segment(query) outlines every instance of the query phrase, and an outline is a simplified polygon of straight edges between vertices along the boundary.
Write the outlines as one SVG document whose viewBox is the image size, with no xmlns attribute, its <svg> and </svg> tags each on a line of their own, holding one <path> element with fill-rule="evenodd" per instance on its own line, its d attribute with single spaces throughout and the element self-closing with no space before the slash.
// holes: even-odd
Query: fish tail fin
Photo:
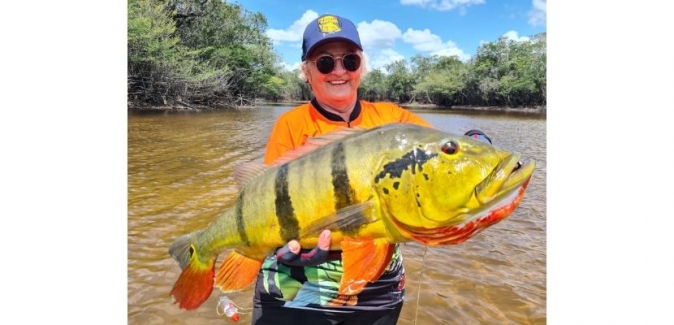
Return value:
<svg viewBox="0 0 674 325">
<path fill-rule="evenodd" d="M 192 241 L 193 237 L 198 233 L 193 233 L 177 238 L 170 248 L 169 253 L 179 262 L 182 272 L 171 290 L 170 294 L 181 309 L 192 310 L 197 308 L 208 299 L 213 290 L 214 276 L 214 268 L 217 255 L 204 262 L 200 257 L 196 248 Z"/>
</svg>

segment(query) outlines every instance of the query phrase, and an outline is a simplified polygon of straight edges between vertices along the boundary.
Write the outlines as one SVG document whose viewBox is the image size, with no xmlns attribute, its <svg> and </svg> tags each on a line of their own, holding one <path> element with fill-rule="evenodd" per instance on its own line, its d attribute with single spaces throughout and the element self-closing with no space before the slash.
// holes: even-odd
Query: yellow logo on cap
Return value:
<svg viewBox="0 0 674 325">
<path fill-rule="evenodd" d="M 338 21 L 337 17 L 328 15 L 328 16 L 321 17 L 318 21 L 319 30 L 324 33 L 333 33 L 341 31 L 341 28 Z"/>
</svg>

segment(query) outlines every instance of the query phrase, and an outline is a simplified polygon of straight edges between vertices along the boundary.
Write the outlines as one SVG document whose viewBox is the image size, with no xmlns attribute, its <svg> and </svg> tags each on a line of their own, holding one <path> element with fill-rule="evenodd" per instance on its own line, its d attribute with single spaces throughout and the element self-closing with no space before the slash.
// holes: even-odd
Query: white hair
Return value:
<svg viewBox="0 0 674 325">
<path fill-rule="evenodd" d="M 361 56 L 361 79 L 366 76 L 369 72 L 368 61 L 368 57 L 365 53 L 365 52 L 359 50 L 357 53 Z M 298 78 L 304 82 L 307 82 L 307 78 L 305 73 L 303 67 L 307 65 L 310 61 L 308 59 L 303 61 L 300 65 L 300 70 L 298 76 Z"/>
</svg>

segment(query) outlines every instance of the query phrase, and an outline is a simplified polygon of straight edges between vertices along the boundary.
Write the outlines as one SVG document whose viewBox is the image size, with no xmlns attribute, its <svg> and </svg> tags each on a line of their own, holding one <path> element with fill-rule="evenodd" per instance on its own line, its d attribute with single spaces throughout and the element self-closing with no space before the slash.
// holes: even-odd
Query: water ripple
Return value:
<svg viewBox="0 0 674 325">
<path fill-rule="evenodd" d="M 172 303 L 168 294 L 181 270 L 168 254 L 168 247 L 178 236 L 203 228 L 220 213 L 232 205 L 238 190 L 231 173 L 238 164 L 259 158 L 263 153 L 268 134 L 276 117 L 288 108 L 270 108 L 252 110 L 195 114 L 168 114 L 128 116 L 128 324 L 200 324 L 226 321 L 214 311 L 220 293 L 215 293 L 197 310 L 188 312 L 180 310 Z M 521 205 L 510 217 L 464 243 L 439 247 L 425 247 L 416 243 L 402 244 L 407 280 L 405 302 L 398 324 L 546 324 L 546 132 L 545 119 L 519 116 L 423 111 L 421 115 L 439 128 L 456 133 L 462 133 L 470 129 L 481 129 L 493 139 L 494 145 L 521 152 L 524 157 L 533 157 L 538 164 Z M 244 291 L 227 295 L 243 308 L 241 324 L 250 322 L 249 308 L 252 304 L 252 287 Z"/>
</svg>

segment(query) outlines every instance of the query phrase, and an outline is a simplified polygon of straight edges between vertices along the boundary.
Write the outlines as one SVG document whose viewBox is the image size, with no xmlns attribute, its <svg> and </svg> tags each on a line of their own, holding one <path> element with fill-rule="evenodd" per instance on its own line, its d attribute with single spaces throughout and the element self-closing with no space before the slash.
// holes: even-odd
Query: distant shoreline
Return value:
<svg viewBox="0 0 674 325">
<path fill-rule="evenodd" d="M 254 105 L 247 105 L 234 108 L 205 106 L 199 105 L 190 105 L 190 106 L 178 104 L 174 105 L 148 106 L 127 107 L 131 111 L 212 111 L 234 109 L 250 109 L 262 106 L 296 106 L 307 103 L 304 101 L 286 101 L 284 102 L 258 102 Z M 481 106 L 457 105 L 450 108 L 444 107 L 439 107 L 434 104 L 404 103 L 395 103 L 398 105 L 410 109 L 426 109 L 449 110 L 469 110 L 492 111 L 510 111 L 515 112 L 542 113 L 546 113 L 546 107 L 515 107 L 493 106 Z"/>
<path fill-rule="evenodd" d="M 494 106 L 481 106 L 459 105 L 452 106 L 451 108 L 443 107 L 439 107 L 434 104 L 407 104 L 397 104 L 405 108 L 418 109 L 420 108 L 425 109 L 452 110 L 471 110 L 494 111 L 507 111 L 522 112 L 541 113 L 546 112 L 546 107 L 516 107 Z"/>
</svg>

